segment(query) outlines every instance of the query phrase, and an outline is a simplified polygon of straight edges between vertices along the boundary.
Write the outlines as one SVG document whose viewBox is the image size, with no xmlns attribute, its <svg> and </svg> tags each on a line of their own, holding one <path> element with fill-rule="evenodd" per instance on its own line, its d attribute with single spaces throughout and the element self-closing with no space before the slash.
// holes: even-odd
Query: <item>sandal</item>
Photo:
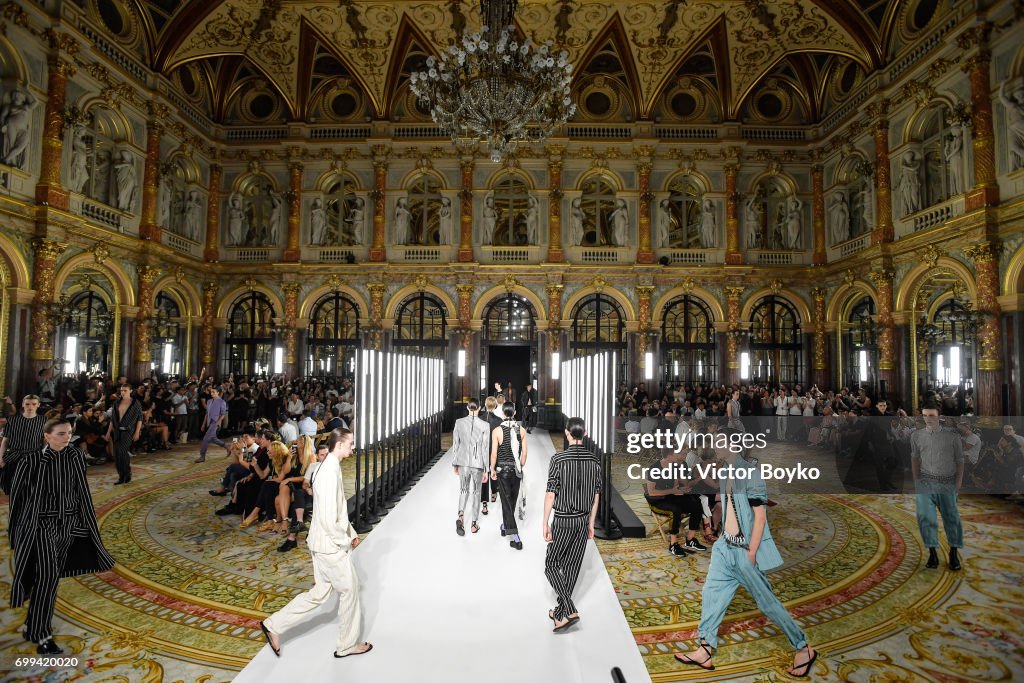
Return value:
<svg viewBox="0 0 1024 683">
<path fill-rule="evenodd" d="M 240 528 L 244 529 L 249 527 L 250 526 L 255 523 L 255 520 L 251 521 L 248 519 L 243 519 L 241 523 L 240 524 Z"/>
<path fill-rule="evenodd" d="M 817 659 L 818 653 L 815 649 L 809 659 L 803 664 L 791 666 L 787 673 L 791 676 L 798 678 L 804 678 L 809 675 L 811 667 Z M 809 653 L 812 652 L 808 644 L 805 647 Z M 795 672 L 800 671 L 800 673 Z"/>
<path fill-rule="evenodd" d="M 674 656 L 677 661 L 686 664 L 699 667 L 705 670 L 710 671 L 714 670 L 715 666 L 710 662 L 713 657 L 713 653 L 710 647 L 702 637 L 699 643 L 700 648 L 709 656 L 702 663 L 691 658 L 686 654 L 675 654 Z"/>
<path fill-rule="evenodd" d="M 266 639 L 267 643 L 276 656 L 280 658 L 280 642 L 279 647 L 275 648 L 272 643 L 270 636 L 270 632 L 262 621 L 259 624 L 259 625 Z"/>
<path fill-rule="evenodd" d="M 484 515 L 488 515 L 488 510 L 487 503 L 486 501 L 482 503 L 482 514 Z"/>
<path fill-rule="evenodd" d="M 275 522 L 271 520 L 265 520 L 257 529 L 258 532 L 264 532 L 272 530 Z"/>
<path fill-rule="evenodd" d="M 475 534 L 476 533 L 480 530 L 480 528 L 478 524 L 474 521 L 471 526 L 471 532 Z"/>
</svg>

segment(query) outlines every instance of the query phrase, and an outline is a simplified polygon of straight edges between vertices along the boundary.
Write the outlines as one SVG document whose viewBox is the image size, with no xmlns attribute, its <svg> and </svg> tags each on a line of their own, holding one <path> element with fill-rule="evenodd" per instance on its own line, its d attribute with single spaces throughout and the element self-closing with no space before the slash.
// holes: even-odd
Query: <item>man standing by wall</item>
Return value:
<svg viewBox="0 0 1024 683">
<path fill-rule="evenodd" d="M 336 658 L 367 653 L 374 647 L 368 642 L 357 642 L 361 627 L 361 615 L 358 577 L 351 560 L 351 553 L 359 544 L 359 538 L 349 520 L 341 470 L 341 460 L 352 454 L 353 436 L 351 431 L 338 429 L 332 432 L 328 441 L 329 454 L 312 475 L 313 503 L 314 507 L 312 521 L 307 540 L 314 566 L 315 584 L 310 590 L 297 596 L 282 609 L 260 624 L 269 645 L 276 655 L 280 656 L 279 634 L 296 624 L 314 615 L 318 607 L 330 598 L 335 590 L 339 595 L 339 635 L 334 653 Z"/>
<path fill-rule="evenodd" d="M 941 428 L 938 406 L 931 404 L 923 408 L 922 413 L 926 427 L 915 431 L 911 436 L 911 463 L 916 492 L 917 519 L 922 539 L 930 551 L 926 568 L 937 568 L 939 563 L 937 552 L 938 542 L 938 532 L 936 508 L 940 511 L 949 547 L 949 568 L 954 571 L 961 570 L 961 564 L 957 551 L 963 547 L 963 531 L 958 508 L 957 495 L 962 485 L 965 466 L 962 444 L 958 434 Z"/>
<path fill-rule="evenodd" d="M 555 624 L 554 633 L 563 633 L 579 621 L 580 617 L 572 600 L 572 593 L 579 575 L 588 539 L 592 539 L 601 485 L 601 467 L 596 457 L 582 445 L 586 432 L 583 418 L 573 417 L 567 421 L 565 434 L 569 444 L 567 450 L 555 454 L 550 461 L 543 516 L 545 540 L 548 544 L 545 565 L 545 574 L 557 596 L 557 605 L 547 614 Z"/>
</svg>

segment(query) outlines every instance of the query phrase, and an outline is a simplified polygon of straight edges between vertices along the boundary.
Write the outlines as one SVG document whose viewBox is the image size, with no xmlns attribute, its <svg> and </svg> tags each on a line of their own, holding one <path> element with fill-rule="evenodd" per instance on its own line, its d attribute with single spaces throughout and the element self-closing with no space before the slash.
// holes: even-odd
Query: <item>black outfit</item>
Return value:
<svg viewBox="0 0 1024 683">
<path fill-rule="evenodd" d="M 52 617 L 59 578 L 111 569 L 115 562 L 103 547 L 85 474 L 86 465 L 82 452 L 72 445 L 58 453 L 47 446 L 30 453 L 18 461 L 11 485 L 9 538 L 14 555 L 14 579 L 11 589 L 11 608 L 18 608 L 28 597 L 29 605 L 25 635 L 29 640 L 40 642 L 52 636 Z"/>
<path fill-rule="evenodd" d="M 113 406 L 111 417 L 111 432 L 115 455 L 115 464 L 119 477 L 119 482 L 124 483 L 130 482 L 131 476 L 130 452 L 132 447 L 136 425 L 143 419 L 141 407 L 138 401 L 134 398 L 122 417 L 119 412 L 120 399 Z"/>
<path fill-rule="evenodd" d="M 672 516 L 670 531 L 670 535 L 678 535 L 680 529 L 682 515 L 689 513 L 688 529 L 692 531 L 700 530 L 702 525 L 703 511 L 699 495 L 693 494 L 669 494 L 652 496 L 645 490 L 645 498 L 650 505 L 671 512 Z M 675 480 L 655 479 L 649 475 L 648 480 L 654 483 L 655 490 L 669 490 L 675 488 Z"/>
<path fill-rule="evenodd" d="M 247 516 L 257 504 L 257 500 L 260 496 L 264 481 L 257 474 L 250 463 L 250 472 L 253 476 L 250 480 L 238 483 L 236 487 L 236 505 L 243 517 Z M 268 451 L 260 447 L 253 456 L 257 465 L 262 469 L 267 469 L 271 463 Z"/>
<path fill-rule="evenodd" d="M 498 489 L 500 493 L 504 528 L 506 534 L 512 534 L 518 531 L 515 514 L 515 507 L 518 499 L 521 482 L 521 476 L 517 471 L 511 444 L 512 434 L 512 429 L 506 422 L 500 426 L 503 436 L 503 441 L 499 446 L 496 464 Z M 516 431 L 515 438 L 520 438 L 518 424 L 514 423 Z"/>
<path fill-rule="evenodd" d="M 5 493 L 10 493 L 11 480 L 14 474 L 18 462 L 29 453 L 36 451 L 42 447 L 43 441 L 43 428 L 46 421 L 44 415 L 38 414 L 32 418 L 26 418 L 23 414 L 19 413 L 9 417 L 3 431 L 3 437 L 7 439 L 7 444 L 3 458 L 4 467 L 0 473 L 0 485 Z"/>
<path fill-rule="evenodd" d="M 486 482 L 481 485 L 481 501 L 486 503 L 490 501 L 491 495 L 498 492 L 497 482 L 491 480 L 488 475 Z M 491 433 L 500 426 L 502 420 L 493 414 L 492 412 L 478 414 L 478 419 L 482 419 L 489 424 Z"/>
<path fill-rule="evenodd" d="M 545 574 L 557 597 L 557 604 L 553 612 L 554 620 L 562 620 L 577 612 L 572 596 L 582 563 L 589 534 L 589 516 L 596 496 L 601 491 L 601 467 L 596 457 L 582 445 L 570 445 L 567 450 L 555 454 L 550 461 L 546 491 L 555 493 L 553 508 L 554 516 L 551 524 L 552 541 L 547 547 L 545 563 Z"/>
<path fill-rule="evenodd" d="M 523 391 L 520 397 L 518 409 L 520 416 L 527 431 L 531 431 L 536 426 L 539 406 L 536 388 Z"/>
</svg>

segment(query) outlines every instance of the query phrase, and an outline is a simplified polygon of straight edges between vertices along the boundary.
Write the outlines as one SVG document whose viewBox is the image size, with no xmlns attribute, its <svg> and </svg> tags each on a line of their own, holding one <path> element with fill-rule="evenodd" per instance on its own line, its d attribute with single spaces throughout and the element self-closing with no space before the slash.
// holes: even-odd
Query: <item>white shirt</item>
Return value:
<svg viewBox="0 0 1024 683">
<path fill-rule="evenodd" d="M 313 492 L 313 517 L 307 537 L 307 544 L 311 552 L 327 554 L 350 551 L 351 541 L 358 536 L 349 520 L 339 459 L 329 454 L 315 471 L 315 476 L 311 476 Z"/>
<path fill-rule="evenodd" d="M 315 436 L 318 429 L 317 422 L 307 415 L 298 423 L 298 432 L 300 436 Z"/>
<path fill-rule="evenodd" d="M 298 439 L 298 428 L 293 421 L 287 420 L 278 430 L 283 443 L 290 444 Z"/>
<path fill-rule="evenodd" d="M 174 393 L 171 398 L 172 406 L 173 404 L 173 415 L 187 415 L 187 403 L 188 399 L 187 395 Z"/>
<path fill-rule="evenodd" d="M 289 400 L 286 405 L 286 412 L 290 415 L 297 415 L 302 413 L 305 407 L 304 403 L 299 399 L 293 400 Z"/>
<path fill-rule="evenodd" d="M 964 455 L 971 465 L 976 465 L 980 456 L 982 446 L 982 442 L 980 438 L 977 434 L 971 433 L 966 436 L 961 436 L 961 441 L 965 443 L 964 451 Z"/>
</svg>

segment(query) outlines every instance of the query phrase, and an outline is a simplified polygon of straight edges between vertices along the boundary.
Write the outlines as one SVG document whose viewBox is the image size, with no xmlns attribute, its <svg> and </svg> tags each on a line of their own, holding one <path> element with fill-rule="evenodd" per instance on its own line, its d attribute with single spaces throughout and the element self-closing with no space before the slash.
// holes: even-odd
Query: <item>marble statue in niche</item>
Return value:
<svg viewBox="0 0 1024 683">
<path fill-rule="evenodd" d="M 114 166 L 116 189 L 114 200 L 115 208 L 127 212 L 133 212 L 135 207 L 138 184 L 136 165 L 129 150 L 124 149 L 119 151 Z"/>
<path fill-rule="evenodd" d="M 953 123 L 943 143 L 943 153 L 948 171 L 949 185 L 949 196 L 959 195 L 965 191 L 963 184 L 963 127 L 958 123 Z"/>
<path fill-rule="evenodd" d="M 914 150 L 908 150 L 902 156 L 900 162 L 900 175 L 895 188 L 900 192 L 902 215 L 906 216 L 921 210 L 921 192 L 920 171 L 921 161 L 917 154 Z"/>
<path fill-rule="evenodd" d="M 585 236 L 584 227 L 585 213 L 582 208 L 582 199 L 578 197 L 573 199 L 570 205 L 570 232 L 570 243 L 574 246 L 581 246 Z"/>
<path fill-rule="evenodd" d="M 451 244 L 453 237 L 453 215 L 451 199 L 447 197 L 442 197 L 439 212 L 439 243 L 443 245 Z"/>
<path fill-rule="evenodd" d="M 324 209 L 322 199 L 318 197 L 313 200 L 310 211 L 310 244 L 315 245 L 325 245 L 327 220 L 326 215 L 326 210 Z"/>
<path fill-rule="evenodd" d="M 845 194 L 842 192 L 836 192 L 831 199 L 829 209 L 829 224 L 831 239 L 833 245 L 846 241 L 850 238 L 850 215 L 849 208 Z"/>
<path fill-rule="evenodd" d="M 394 219 L 394 234 L 395 244 L 401 245 L 405 245 L 409 243 L 410 235 L 410 224 L 412 216 L 411 212 L 408 207 L 408 199 L 405 197 L 399 197 L 396 203 Z"/>
<path fill-rule="evenodd" d="M 627 206 L 625 200 L 619 198 L 616 202 L 616 207 L 609 216 L 613 230 L 613 238 L 615 246 L 623 247 L 628 246 L 628 227 L 629 219 Z"/>
<path fill-rule="evenodd" d="M 669 199 L 662 199 L 658 205 L 657 228 L 655 248 L 665 248 L 669 246 L 671 233 L 674 219 L 672 213 Z"/>
<path fill-rule="evenodd" d="M 489 245 L 494 245 L 495 234 L 498 218 L 498 212 L 494 204 L 494 196 L 492 191 L 485 196 L 482 220 L 483 237 L 482 244 Z"/>
<path fill-rule="evenodd" d="M 528 208 L 526 217 L 527 227 L 527 236 L 528 244 L 533 245 L 539 244 L 539 202 L 536 197 L 530 195 L 528 201 Z"/>
<path fill-rule="evenodd" d="M 203 205 L 198 190 L 189 190 L 183 209 L 184 217 L 184 235 L 193 241 L 198 241 L 202 223 Z"/>
<path fill-rule="evenodd" d="M 705 198 L 702 202 L 701 220 L 700 231 L 701 246 L 707 249 L 714 248 L 716 244 L 717 229 L 714 203 L 710 198 Z"/>
<path fill-rule="evenodd" d="M 158 188 L 157 209 L 157 224 L 165 228 L 170 228 L 171 202 L 173 187 L 170 177 L 165 175 L 160 180 Z"/>
<path fill-rule="evenodd" d="M 345 239 L 350 245 L 355 245 L 364 243 L 365 237 L 365 200 L 360 197 L 355 197 L 352 202 L 348 215 L 345 220 Z"/>
<path fill-rule="evenodd" d="M 267 228 L 265 232 L 266 238 L 260 243 L 268 246 L 278 244 L 278 233 L 281 223 L 284 204 L 283 198 L 279 195 L 272 192 L 268 192 L 271 204 L 271 206 Z"/>
<path fill-rule="evenodd" d="M 1010 78 L 1001 85 L 999 92 L 999 97 L 1007 112 L 1007 129 L 1010 154 L 1010 172 L 1024 168 L 1024 85 L 1017 84 L 1010 89 Z"/>
<path fill-rule="evenodd" d="M 227 214 L 227 228 L 226 241 L 229 246 L 242 246 L 248 232 L 248 227 L 246 224 L 246 213 L 242 204 L 241 198 L 237 193 L 233 193 L 229 199 Z"/>
<path fill-rule="evenodd" d="M 876 206 L 873 183 L 870 177 L 866 177 L 858 194 L 861 210 L 861 218 L 862 224 L 860 229 L 864 232 L 869 232 L 875 229 L 875 210 Z"/>
<path fill-rule="evenodd" d="M 763 248 L 761 241 L 761 216 L 763 212 L 763 208 L 759 197 L 755 192 L 745 201 L 744 216 L 744 223 L 747 233 L 747 249 L 758 249 Z"/>
<path fill-rule="evenodd" d="M 27 149 L 30 141 L 31 111 L 36 103 L 35 98 L 25 89 L 21 87 L 16 87 L 9 93 L 0 109 L 0 138 L 2 138 L 2 162 L 9 166 L 24 170 Z"/>
<path fill-rule="evenodd" d="M 72 135 L 69 176 L 67 186 L 70 191 L 81 193 L 89 180 L 88 161 L 88 146 L 85 138 L 86 132 L 82 127 L 76 126 Z"/>
<path fill-rule="evenodd" d="M 786 247 L 790 249 L 800 249 L 802 226 L 802 211 L 803 203 L 794 195 L 787 203 L 786 228 Z"/>
</svg>

